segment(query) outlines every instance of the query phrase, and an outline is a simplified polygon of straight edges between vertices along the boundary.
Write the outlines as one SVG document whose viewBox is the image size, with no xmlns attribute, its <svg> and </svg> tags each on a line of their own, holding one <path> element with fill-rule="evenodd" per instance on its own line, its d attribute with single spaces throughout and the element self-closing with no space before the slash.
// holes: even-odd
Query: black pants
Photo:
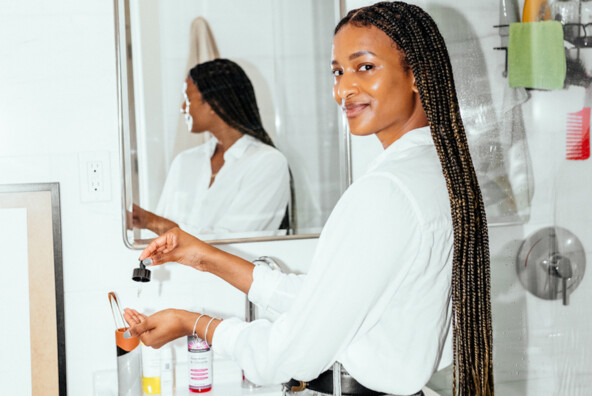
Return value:
<svg viewBox="0 0 592 396">
<path fill-rule="evenodd" d="M 332 368 L 320 374 L 316 379 L 306 382 L 296 380 L 292 380 L 287 383 L 283 384 L 284 395 L 303 396 L 334 395 L 334 389 L 341 389 L 341 396 L 389 396 L 388 394 L 372 390 L 365 387 L 358 382 L 337 362 Z M 338 387 L 334 387 L 333 381 L 336 376 L 333 371 L 337 369 L 340 374 L 338 377 L 340 382 Z M 407 396 L 424 396 L 422 390 L 412 395 L 404 395 Z M 402 395 L 393 395 L 396 396 L 404 396 Z"/>
</svg>

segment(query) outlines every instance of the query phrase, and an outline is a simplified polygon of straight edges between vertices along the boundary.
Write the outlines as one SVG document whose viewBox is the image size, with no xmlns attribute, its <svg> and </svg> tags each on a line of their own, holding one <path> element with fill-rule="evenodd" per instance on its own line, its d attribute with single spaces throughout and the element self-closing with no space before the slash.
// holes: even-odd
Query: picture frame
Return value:
<svg viewBox="0 0 592 396">
<path fill-rule="evenodd" d="M 54 395 L 67 396 L 63 274 L 59 183 L 34 183 L 30 184 L 0 184 L 0 240 L 5 246 L 6 255 L 0 285 L 0 297 L 3 302 L 0 306 L 0 314 L 8 323 L 0 332 L 0 347 L 9 358 L 0 359 L 0 378 L 7 378 L 8 389 L 2 389 L 9 394 Z"/>
</svg>

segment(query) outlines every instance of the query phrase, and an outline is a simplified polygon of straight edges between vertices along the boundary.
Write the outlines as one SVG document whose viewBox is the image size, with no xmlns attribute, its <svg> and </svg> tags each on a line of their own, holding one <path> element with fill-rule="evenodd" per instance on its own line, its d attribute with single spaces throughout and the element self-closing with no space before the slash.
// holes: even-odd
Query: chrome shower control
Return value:
<svg viewBox="0 0 592 396">
<path fill-rule="evenodd" d="M 552 300 L 562 298 L 564 306 L 568 304 L 570 295 L 577 288 L 584 276 L 586 263 L 584 249 L 578 238 L 568 230 L 560 227 L 546 227 L 529 236 L 523 243 L 518 253 L 516 263 L 516 269 L 518 277 L 523 286 L 532 294 L 543 299 Z"/>
</svg>

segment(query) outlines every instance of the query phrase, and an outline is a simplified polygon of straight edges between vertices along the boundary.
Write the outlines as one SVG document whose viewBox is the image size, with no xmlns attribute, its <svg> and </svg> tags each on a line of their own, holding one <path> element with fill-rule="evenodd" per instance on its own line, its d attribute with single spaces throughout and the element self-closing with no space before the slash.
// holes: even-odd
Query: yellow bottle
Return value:
<svg viewBox="0 0 592 396">
<path fill-rule="evenodd" d="M 161 391 L 160 376 L 156 377 L 142 377 L 142 385 L 143 391 L 145 395 L 160 395 Z"/>
<path fill-rule="evenodd" d="M 144 395 L 161 395 L 160 363 L 160 351 L 146 346 L 142 343 L 142 387 Z"/>
<path fill-rule="evenodd" d="M 551 19 L 551 14 L 550 7 L 547 0 L 525 0 L 523 11 L 522 22 L 535 22 L 549 20 Z"/>
</svg>

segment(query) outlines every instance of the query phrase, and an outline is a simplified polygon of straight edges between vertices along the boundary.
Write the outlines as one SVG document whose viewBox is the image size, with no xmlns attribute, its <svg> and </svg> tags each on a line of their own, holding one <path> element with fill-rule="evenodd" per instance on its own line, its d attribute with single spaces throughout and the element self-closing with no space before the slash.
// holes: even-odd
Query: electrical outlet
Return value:
<svg viewBox="0 0 592 396">
<path fill-rule="evenodd" d="M 108 201 L 111 197 L 111 193 L 109 171 L 110 167 L 109 158 L 109 153 L 104 150 L 99 152 L 87 152 L 79 154 L 80 184 L 81 202 L 91 202 Z"/>
<path fill-rule="evenodd" d="M 98 194 L 103 192 L 104 186 L 103 173 L 104 175 L 104 164 L 100 161 L 91 161 L 87 163 L 87 172 L 88 186 L 90 194 Z"/>
</svg>

